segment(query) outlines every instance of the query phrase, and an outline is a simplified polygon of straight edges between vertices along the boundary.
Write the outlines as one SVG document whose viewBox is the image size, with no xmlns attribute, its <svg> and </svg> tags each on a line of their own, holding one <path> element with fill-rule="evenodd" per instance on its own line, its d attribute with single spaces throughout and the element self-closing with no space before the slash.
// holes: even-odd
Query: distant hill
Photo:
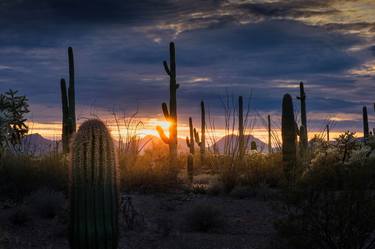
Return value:
<svg viewBox="0 0 375 249">
<path fill-rule="evenodd" d="M 215 147 L 221 153 L 223 153 L 226 146 L 234 149 L 238 142 L 238 136 L 233 134 L 232 135 L 228 135 L 221 138 L 213 145 L 210 148 L 213 152 Z M 257 144 L 257 148 L 259 152 L 267 152 L 267 144 L 252 135 L 245 135 L 245 143 L 247 140 L 247 150 L 250 150 L 250 145 L 253 140 Z"/>
<path fill-rule="evenodd" d="M 51 152 L 55 151 L 57 145 L 59 150 L 61 150 L 61 145 L 60 141 L 55 141 L 47 139 L 37 133 L 25 136 L 22 143 L 25 153 L 29 154 L 38 155 L 44 155 Z M 152 150 L 155 148 L 163 148 L 167 149 L 168 147 L 158 136 L 148 135 L 140 139 L 139 143 L 139 147 L 142 155 L 146 150 Z M 231 144 L 234 146 L 238 141 L 238 135 L 228 135 L 219 139 L 215 144 L 215 145 L 220 153 L 224 153 L 224 148 L 226 144 Z M 251 141 L 255 141 L 257 145 L 258 151 L 267 151 L 267 144 L 263 142 L 259 139 L 251 135 L 246 135 L 244 139 L 248 141 L 248 149 L 250 149 L 250 145 Z M 186 140 L 178 137 L 178 153 L 188 153 L 189 149 L 186 145 Z M 199 151 L 197 144 L 195 144 L 196 151 Z M 118 141 L 114 141 L 115 145 L 118 146 Z M 210 150 L 213 150 L 213 146 L 211 146 Z"/>
<path fill-rule="evenodd" d="M 55 141 L 44 138 L 44 137 L 37 133 L 33 134 L 27 135 L 23 138 L 22 143 L 23 150 L 25 153 L 38 156 L 39 155 L 43 155 L 52 152 L 56 150 L 57 145 L 59 150 L 61 145 L 60 145 L 58 141 Z"/>
</svg>

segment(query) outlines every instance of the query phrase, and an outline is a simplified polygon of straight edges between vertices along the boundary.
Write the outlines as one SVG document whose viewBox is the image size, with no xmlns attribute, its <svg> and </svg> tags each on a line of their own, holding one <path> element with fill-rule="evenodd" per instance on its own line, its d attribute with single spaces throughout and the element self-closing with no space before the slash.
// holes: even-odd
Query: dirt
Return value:
<svg viewBox="0 0 375 249">
<path fill-rule="evenodd" d="M 230 249 L 257 249 L 268 248 L 274 235 L 273 222 L 276 216 L 269 202 L 255 198 L 247 199 L 237 199 L 227 196 L 217 196 L 186 194 L 140 194 L 126 195 L 127 200 L 131 200 L 133 215 L 133 228 L 126 223 L 124 217 L 120 218 L 121 228 L 120 249 Z M 9 221 L 9 217 L 15 212 L 16 207 L 5 206 L 1 209 L 0 218 L 0 249 L 24 249 L 28 248 L 51 249 L 69 249 L 67 238 L 67 214 L 60 215 L 52 219 L 41 219 L 36 215 L 30 214 L 31 219 L 22 225 L 16 225 Z M 207 232 L 198 232 L 189 227 L 186 214 L 198 204 L 207 204 L 219 211 L 218 215 L 221 222 Z"/>
</svg>

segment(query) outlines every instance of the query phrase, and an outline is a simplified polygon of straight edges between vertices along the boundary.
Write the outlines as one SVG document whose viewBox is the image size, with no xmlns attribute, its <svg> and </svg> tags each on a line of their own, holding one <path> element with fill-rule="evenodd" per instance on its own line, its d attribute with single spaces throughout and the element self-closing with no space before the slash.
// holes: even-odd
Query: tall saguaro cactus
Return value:
<svg viewBox="0 0 375 249">
<path fill-rule="evenodd" d="M 303 82 L 300 82 L 300 96 L 297 97 L 298 100 L 300 100 L 301 118 L 301 123 L 303 127 L 302 130 L 300 130 L 301 149 L 304 153 L 307 148 L 308 141 L 307 126 L 306 107 L 306 95 L 304 90 L 304 86 Z"/>
<path fill-rule="evenodd" d="M 179 86 L 176 82 L 176 65 L 175 46 L 172 41 L 169 46 L 170 58 L 170 66 L 165 60 L 163 63 L 165 71 L 169 75 L 170 79 L 170 92 L 169 111 L 166 103 L 162 103 L 162 108 L 164 116 L 169 123 L 170 124 L 169 129 L 169 137 L 166 136 L 162 128 L 159 126 L 156 127 L 160 137 L 163 141 L 165 143 L 169 145 L 170 172 L 173 178 L 177 176 L 177 114 L 177 98 L 176 93 Z"/>
<path fill-rule="evenodd" d="M 296 164 L 297 166 L 296 159 L 297 161 L 296 154 L 296 128 L 294 116 L 294 113 L 292 97 L 288 94 L 285 94 L 283 98 L 282 109 L 282 148 L 283 166 L 287 181 L 289 185 L 293 185 L 296 175 Z"/>
<path fill-rule="evenodd" d="M 362 110 L 363 114 L 363 127 L 364 137 L 366 140 L 369 136 L 369 127 L 368 120 L 367 107 L 365 106 L 364 105 Z"/>
<path fill-rule="evenodd" d="M 195 140 L 198 145 L 200 148 L 200 155 L 201 165 L 203 165 L 205 160 L 205 133 L 206 129 L 205 114 L 205 108 L 204 103 L 205 102 L 201 101 L 201 135 L 200 137 L 198 132 L 194 127 L 194 134 Z"/>
<path fill-rule="evenodd" d="M 239 159 L 242 160 L 244 156 L 245 152 L 245 144 L 244 131 L 244 127 L 243 108 L 243 97 L 241 96 L 239 96 L 238 101 L 238 116 L 239 124 L 238 128 L 239 132 L 238 144 L 239 152 Z"/>
<path fill-rule="evenodd" d="M 186 138 L 187 147 L 189 148 L 189 152 L 194 155 L 195 151 L 194 144 L 194 130 L 193 126 L 192 119 L 193 118 L 189 117 L 189 133 L 190 137 L 191 138 L 187 137 Z"/>
<path fill-rule="evenodd" d="M 67 90 L 65 79 L 61 79 L 60 84 L 61 88 L 62 106 L 62 118 L 63 116 L 62 134 L 63 152 L 68 154 L 69 150 L 69 144 L 72 137 L 76 130 L 76 126 L 75 103 L 75 79 L 73 50 L 72 47 L 69 47 L 68 50 L 69 75 L 69 85 Z"/>
<path fill-rule="evenodd" d="M 194 131 L 192 119 L 193 118 L 189 117 L 189 130 L 190 138 L 188 137 L 186 137 L 186 142 L 189 149 L 189 154 L 187 160 L 187 172 L 190 183 L 193 179 L 194 163 L 194 156 L 195 152 L 194 143 Z"/>
<path fill-rule="evenodd" d="M 272 153 L 272 135 L 271 131 L 272 133 L 271 126 L 271 119 L 270 115 L 267 116 L 268 126 L 268 152 L 271 153 Z"/>
<path fill-rule="evenodd" d="M 118 187 L 118 171 L 114 145 L 109 131 L 103 122 L 93 119 L 84 122 L 80 127 L 72 143 L 70 175 L 70 244 L 72 249 L 116 249 L 118 242 L 118 212 L 119 208 Z"/>
</svg>

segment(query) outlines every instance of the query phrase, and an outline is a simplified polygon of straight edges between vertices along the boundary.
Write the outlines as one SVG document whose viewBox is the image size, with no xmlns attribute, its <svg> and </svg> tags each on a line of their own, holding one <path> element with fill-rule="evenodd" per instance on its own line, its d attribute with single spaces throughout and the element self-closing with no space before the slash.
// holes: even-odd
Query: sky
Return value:
<svg viewBox="0 0 375 249">
<path fill-rule="evenodd" d="M 97 116 L 113 124 L 112 112 L 129 115 L 137 111 L 137 118 L 143 122 L 143 132 L 153 134 L 155 124 L 165 125 L 160 103 L 169 99 L 169 80 L 163 69 L 162 61 L 168 59 L 168 45 L 171 40 L 176 43 L 177 79 L 180 87 L 177 93 L 180 131 L 182 137 L 187 131 L 188 116 L 192 116 L 197 127 L 199 123 L 199 105 L 201 98 L 205 101 L 208 111 L 218 130 L 222 128 L 224 115 L 223 100 L 228 96 L 236 101 L 237 95 L 243 95 L 250 110 L 254 131 L 264 136 L 264 119 L 268 113 L 273 117 L 275 128 L 280 127 L 280 118 L 282 97 L 286 92 L 296 97 L 299 92 L 298 83 L 304 81 L 307 98 L 308 122 L 309 131 L 322 131 L 327 119 L 335 121 L 334 131 L 354 130 L 360 134 L 362 129 L 362 106 L 367 105 L 369 109 L 370 127 L 375 127 L 375 115 L 373 107 L 375 91 L 375 0 L 346 1 L 334 0 L 271 0 L 267 1 L 247 0 L 157 0 L 81 0 L 0 0 L 0 93 L 11 88 L 28 97 L 31 111 L 30 116 L 32 130 L 48 137 L 59 136 L 61 125 L 60 77 L 68 78 L 67 49 L 71 45 L 74 50 L 76 73 L 76 97 L 78 122 Z M 295 110 L 299 113 L 299 102 L 294 98 Z"/>
</svg>

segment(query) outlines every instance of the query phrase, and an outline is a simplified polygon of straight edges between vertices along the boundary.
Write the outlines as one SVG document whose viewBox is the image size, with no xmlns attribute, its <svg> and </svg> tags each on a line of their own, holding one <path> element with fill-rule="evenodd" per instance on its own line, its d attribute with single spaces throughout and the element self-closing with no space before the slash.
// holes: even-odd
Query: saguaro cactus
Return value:
<svg viewBox="0 0 375 249">
<path fill-rule="evenodd" d="M 108 249 L 116 249 L 118 242 L 118 211 L 119 207 L 118 190 L 118 171 L 114 145 L 110 133 L 103 122 L 93 119 L 84 122 L 80 127 L 72 143 L 70 175 L 70 244 L 72 249 L 89 249 L 93 248 Z"/>
<path fill-rule="evenodd" d="M 190 137 L 191 138 L 187 137 L 186 138 L 187 147 L 189 148 L 189 153 L 187 161 L 187 171 L 190 182 L 193 180 L 194 161 L 195 148 L 194 147 L 194 131 L 192 119 L 193 118 L 189 117 L 189 127 Z"/>
<path fill-rule="evenodd" d="M 243 109 L 243 97 L 241 96 L 239 96 L 238 101 L 238 116 L 239 124 L 238 128 L 239 132 L 238 142 L 239 154 L 239 159 L 242 160 L 244 156 L 245 152 L 245 143 L 244 132 L 244 128 Z"/>
<path fill-rule="evenodd" d="M 363 115 L 363 127 L 364 137 L 366 140 L 369 136 L 369 127 L 368 120 L 367 107 L 365 106 L 363 106 L 363 111 L 362 109 Z"/>
<path fill-rule="evenodd" d="M 61 79 L 60 84 L 61 88 L 62 106 L 62 115 L 63 119 L 62 132 L 62 136 L 63 152 L 68 154 L 69 150 L 69 144 L 72 137 L 76 130 L 76 126 L 75 103 L 75 98 L 74 63 L 73 50 L 70 46 L 68 49 L 69 77 L 69 86 L 67 90 L 66 85 L 65 79 Z"/>
<path fill-rule="evenodd" d="M 267 116 L 268 126 L 268 152 L 271 153 L 272 153 L 272 135 L 271 131 L 272 133 L 271 126 L 271 119 L 270 115 Z"/>
<path fill-rule="evenodd" d="M 295 124 L 294 113 L 292 97 L 289 94 L 285 94 L 283 98 L 282 109 L 282 148 L 283 166 L 287 181 L 290 186 L 294 183 L 296 171 L 296 164 L 297 166 L 296 159 L 296 126 Z"/>
<path fill-rule="evenodd" d="M 194 155 L 195 151 L 194 144 L 194 130 L 193 126 L 192 119 L 193 118 L 189 117 L 189 130 L 190 138 L 188 137 L 186 137 L 186 142 L 189 149 L 189 152 Z"/>
<path fill-rule="evenodd" d="M 176 71 L 175 50 L 175 46 L 172 41 L 169 46 L 170 54 L 170 66 L 165 60 L 163 63 L 165 71 L 169 75 L 170 79 L 170 96 L 169 111 L 166 103 L 162 103 L 162 107 L 163 113 L 166 119 L 170 123 L 169 130 L 169 137 L 166 136 L 162 128 L 159 126 L 156 127 L 160 137 L 163 141 L 165 143 L 169 145 L 170 172 L 173 178 L 177 176 L 177 114 L 177 102 L 176 93 L 179 86 L 176 82 Z"/>
<path fill-rule="evenodd" d="M 308 144 L 307 124 L 306 109 L 306 95 L 304 90 L 304 86 L 303 82 L 300 82 L 300 96 L 297 97 L 298 100 L 300 100 L 300 106 L 301 104 L 300 110 L 301 108 L 301 121 L 303 128 L 304 126 L 303 132 L 301 129 L 300 131 L 301 151 L 304 152 L 306 151 Z"/>
<path fill-rule="evenodd" d="M 201 165 L 203 165 L 205 160 L 205 133 L 206 129 L 205 116 L 205 108 L 204 103 L 205 102 L 201 101 L 201 135 L 200 137 L 198 132 L 194 127 L 194 134 L 195 140 L 198 145 L 200 148 L 200 155 Z"/>
</svg>

